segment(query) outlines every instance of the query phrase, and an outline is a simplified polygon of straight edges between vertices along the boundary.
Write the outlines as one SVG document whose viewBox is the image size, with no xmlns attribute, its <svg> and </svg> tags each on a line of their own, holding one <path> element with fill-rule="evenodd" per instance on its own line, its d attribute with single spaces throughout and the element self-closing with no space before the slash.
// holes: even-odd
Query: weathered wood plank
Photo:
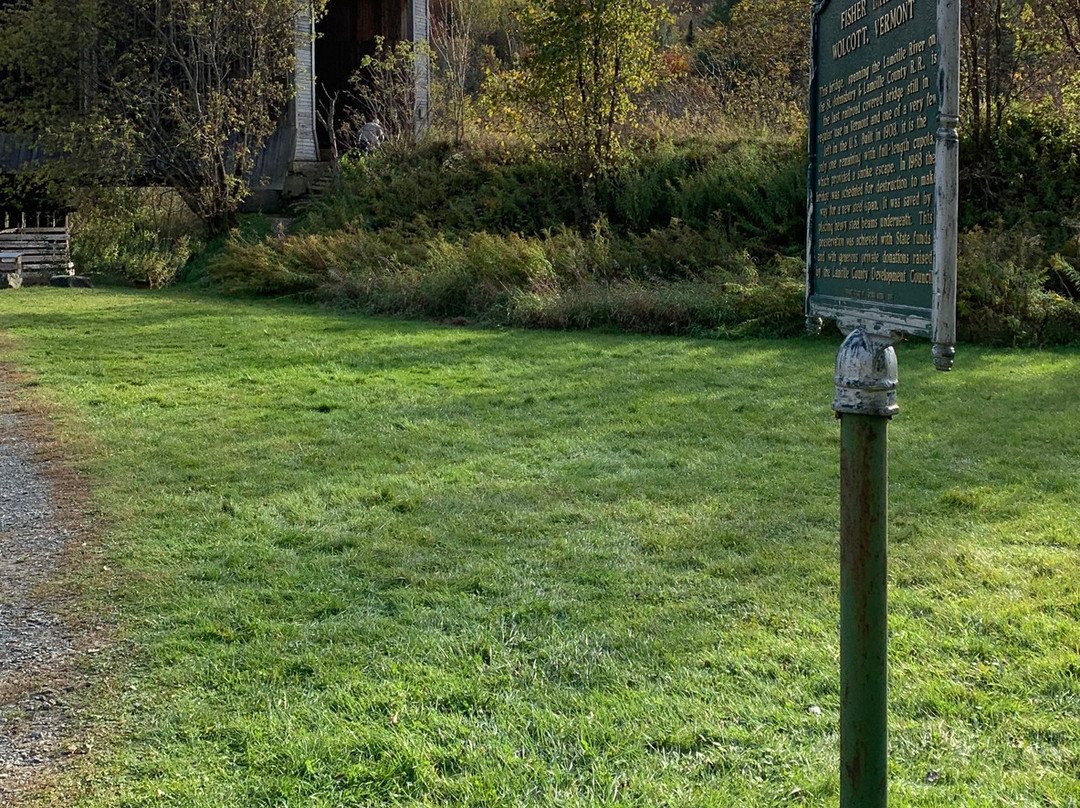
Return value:
<svg viewBox="0 0 1080 808">
<path fill-rule="evenodd" d="M 70 258 L 70 238 L 68 230 L 64 227 L 22 227 L 0 231 L 0 249 L 17 255 L 22 277 L 29 277 L 35 274 L 51 274 L 57 272 L 74 274 L 74 266 Z"/>
<path fill-rule="evenodd" d="M 309 4 L 301 0 L 295 19 L 295 74 L 294 78 L 295 94 L 294 102 L 296 137 L 293 159 L 299 161 L 317 161 L 319 157 L 318 147 L 315 133 L 315 113 L 316 99 L 314 57 L 314 29 L 312 16 Z"/>
</svg>

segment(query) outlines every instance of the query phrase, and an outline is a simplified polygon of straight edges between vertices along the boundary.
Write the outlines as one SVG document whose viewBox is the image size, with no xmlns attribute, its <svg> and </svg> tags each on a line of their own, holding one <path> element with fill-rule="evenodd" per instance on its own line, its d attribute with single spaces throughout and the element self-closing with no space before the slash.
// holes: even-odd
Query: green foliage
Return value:
<svg viewBox="0 0 1080 808">
<path fill-rule="evenodd" d="M 298 226 L 309 231 L 362 226 L 379 229 L 421 219 L 432 228 L 460 234 L 482 230 L 534 234 L 577 218 L 577 198 L 563 168 L 553 161 L 496 162 L 480 154 L 452 151 L 446 144 L 430 143 L 407 155 L 395 156 L 376 153 L 365 157 L 344 159 L 340 188 L 314 207 Z"/>
<path fill-rule="evenodd" d="M 997 342 L 1033 342 L 1037 336 L 1033 331 L 1033 315 L 1036 297 L 1041 294 L 1046 275 L 1042 262 L 1044 255 L 1040 239 L 1029 231 L 1014 229 L 1006 231 L 999 227 L 989 231 L 976 227 L 962 235 L 960 241 L 957 279 L 960 338 Z"/>
<path fill-rule="evenodd" d="M 401 272 L 407 273 L 410 265 L 425 260 L 427 252 L 422 243 L 418 244 L 407 235 L 396 231 L 384 231 L 378 234 L 359 231 L 295 236 L 282 239 L 240 237 L 227 242 L 223 251 L 209 258 L 205 272 L 219 288 L 227 294 L 250 295 L 273 295 L 313 294 L 320 288 L 328 290 L 344 287 L 357 293 L 382 287 L 382 280 Z"/>
<path fill-rule="evenodd" d="M 645 151 L 595 184 L 595 205 L 611 232 L 644 234 L 670 226 L 674 219 L 700 232 L 704 239 L 723 238 L 768 260 L 774 253 L 801 254 L 805 235 L 805 154 L 802 146 L 789 140 L 720 141 L 698 138 Z M 453 151 L 447 144 L 428 143 L 414 153 L 398 159 L 375 155 L 343 162 L 341 187 L 312 209 L 299 226 L 309 232 L 361 227 L 380 229 L 421 220 L 426 227 L 457 236 L 479 231 L 534 236 L 569 225 L 590 232 L 596 220 L 582 222 L 576 185 L 558 161 L 534 156 L 517 159 L 497 159 L 478 151 Z"/>
<path fill-rule="evenodd" d="M 363 56 L 358 71 L 350 78 L 350 88 L 359 104 L 360 112 L 347 123 L 349 147 L 359 147 L 359 131 L 364 122 L 374 120 L 380 124 L 385 138 L 380 147 L 398 157 L 415 143 L 419 132 L 419 110 L 417 106 L 417 61 L 429 61 L 430 55 L 426 45 L 417 45 L 410 41 L 387 43 L 384 37 L 375 37 L 375 53 Z"/>
<path fill-rule="evenodd" d="M 727 25 L 731 24 L 733 10 L 740 0 L 713 0 L 709 4 L 704 20 L 707 25 Z"/>
<path fill-rule="evenodd" d="M 1080 272 L 1061 254 L 1047 255 L 1041 237 L 1031 227 L 1019 226 L 1006 229 L 999 224 L 987 230 L 977 226 L 960 235 L 958 267 L 958 323 L 960 339 L 988 344 L 1031 345 L 1080 344 L 1080 305 L 1073 290 L 1080 279 Z M 1064 294 L 1048 290 L 1048 276 L 1057 275 Z"/>
<path fill-rule="evenodd" d="M 718 113 L 738 122 L 739 126 L 763 126 L 796 133 L 806 125 L 806 91 L 809 67 L 809 15 L 806 3 L 799 0 L 716 0 L 710 6 L 691 51 L 696 104 L 707 104 Z"/>
<path fill-rule="evenodd" d="M 101 0 L 30 0 L 23 2 L 0 4 L 0 131 L 26 133 L 39 136 L 76 118 L 79 110 L 93 84 L 92 76 L 80 76 L 80 68 L 87 70 L 89 62 L 103 61 L 103 66 L 114 56 L 111 39 L 98 37 L 101 24 Z"/>
<path fill-rule="evenodd" d="M 803 327 L 801 298 L 805 195 L 805 160 L 801 146 L 790 141 L 722 142 L 700 139 L 656 148 L 608 173 L 595 187 L 601 220 L 581 228 L 572 180 L 557 161 L 535 157 L 502 163 L 476 151 L 456 151 L 435 142 L 397 160 L 376 155 L 344 162 L 340 187 L 310 212 L 299 227 L 307 236 L 236 247 L 210 269 L 227 290 L 277 294 L 304 293 L 371 312 L 479 319 L 492 323 L 560 328 L 598 325 L 654 333 L 796 333 Z"/>
<path fill-rule="evenodd" d="M 515 235 L 501 237 L 478 232 L 462 242 L 452 243 L 439 238 L 430 245 L 429 256 L 420 285 L 420 295 L 427 315 L 438 316 L 476 315 L 505 309 L 506 301 L 512 290 L 520 289 L 535 290 L 557 287 L 558 279 L 541 243 Z"/>
<path fill-rule="evenodd" d="M 756 141 L 712 142 L 706 139 L 694 139 L 675 147 L 662 147 L 621 169 L 601 194 L 601 204 L 614 226 L 641 233 L 677 220 L 705 233 L 716 227 L 731 241 L 763 254 L 774 252 L 797 254 L 804 250 L 806 190 L 805 150 L 801 143 L 789 141 Z"/>
<path fill-rule="evenodd" d="M 1043 345 L 1075 345 L 1080 343 L 1080 306 L 1075 298 L 1067 298 L 1052 292 L 1044 294 L 1040 301 L 1042 319 L 1039 343 Z"/>
<path fill-rule="evenodd" d="M 1080 136 L 1063 124 L 1043 116 L 1031 114 L 1014 116 L 994 132 L 989 147 L 980 150 L 969 137 L 961 142 L 961 190 L 960 221 L 962 230 L 977 225 L 988 227 L 999 219 L 1007 230 L 1025 223 L 1035 228 L 1044 240 L 1044 246 L 1050 253 L 1057 252 L 1074 233 L 1068 222 L 1080 213 Z"/>
<path fill-rule="evenodd" d="M 60 211 L 66 208 L 64 197 L 50 177 L 44 172 L 23 169 L 18 172 L 0 173 L 0 228 L 4 227 L 3 218 L 5 214 L 15 217 L 22 213 L 31 213 Z"/>
<path fill-rule="evenodd" d="M 1076 114 L 1064 104 L 1064 98 L 1080 64 L 1075 36 L 1078 7 L 1075 0 L 970 0 L 964 5 L 960 36 L 960 116 L 966 136 L 979 151 L 990 149 L 999 129 L 1015 114 L 1024 114 L 1040 107 L 1065 121 Z"/>
<path fill-rule="evenodd" d="M 209 261 L 207 272 L 219 288 L 231 294 L 300 295 L 373 313 L 478 320 L 495 325 L 556 328 L 604 326 L 648 333 L 791 335 L 801 330 L 803 322 L 801 262 L 782 260 L 761 270 L 744 251 L 735 250 L 718 235 L 703 245 L 703 236 L 679 224 L 641 236 L 617 237 L 600 227 L 587 236 L 565 227 L 538 237 L 473 233 L 457 241 L 399 228 L 235 242 Z"/>
<path fill-rule="evenodd" d="M 28 0 L 5 9 L 0 20 L 0 123 L 39 135 L 55 154 L 65 154 L 65 173 L 107 184 L 131 182 L 132 178 L 173 186 L 214 233 L 226 230 L 248 190 L 248 180 L 260 148 L 275 128 L 291 93 L 297 6 L 294 0 L 76 0 Z"/>
<path fill-rule="evenodd" d="M 518 69 L 511 80 L 511 97 L 531 110 L 534 134 L 571 158 L 576 166 L 587 176 L 612 166 L 619 159 L 622 130 L 631 120 L 636 108 L 634 95 L 656 82 L 659 72 L 659 51 L 655 33 L 666 13 L 648 0 L 539 0 L 528 8 L 522 23 L 523 55 Z"/>
<path fill-rule="evenodd" d="M 197 249 L 202 231 L 200 223 L 174 192 L 163 189 L 100 188 L 79 190 L 73 197 L 75 212 L 72 218 L 72 258 L 80 274 L 88 274 L 104 281 L 144 285 L 154 288 L 168 285 Z"/>
<path fill-rule="evenodd" d="M 958 323 L 961 338 L 995 344 L 1073 344 L 1080 340 L 1080 329 L 1075 329 L 1078 285 L 1074 267 L 1077 260 L 1075 223 L 1080 209 L 1080 141 L 1073 129 L 1042 114 L 1014 115 L 988 133 L 989 146 L 980 150 L 970 136 L 961 142 L 960 251 L 958 266 Z"/>
</svg>

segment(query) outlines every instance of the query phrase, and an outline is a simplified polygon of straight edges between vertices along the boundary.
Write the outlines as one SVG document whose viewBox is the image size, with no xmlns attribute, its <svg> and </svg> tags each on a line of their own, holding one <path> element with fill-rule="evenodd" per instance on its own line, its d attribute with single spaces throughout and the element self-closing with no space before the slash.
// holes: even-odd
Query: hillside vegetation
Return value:
<svg viewBox="0 0 1080 808">
<path fill-rule="evenodd" d="M 583 192 L 555 160 L 495 161 L 485 155 L 431 143 L 401 160 L 379 155 L 345 162 L 339 189 L 305 215 L 289 238 L 234 238 L 209 262 L 208 273 L 218 286 L 231 293 L 297 293 L 375 313 L 477 319 L 491 324 L 554 327 L 612 326 L 656 333 L 792 334 L 802 327 L 805 160 L 800 144 L 780 140 L 719 142 L 703 140 L 660 148 L 599 178 Z M 582 219 L 584 205 L 592 207 L 595 215 Z"/>
<path fill-rule="evenodd" d="M 651 144 L 618 167 L 583 185 L 560 160 L 524 153 L 509 156 L 436 141 L 401 154 L 381 154 L 345 159 L 338 188 L 303 214 L 287 238 L 275 238 L 257 230 L 235 234 L 207 264 L 214 285 L 230 294 L 298 295 L 371 313 L 467 319 L 489 324 L 550 328 L 612 327 L 650 333 L 790 336 L 803 330 L 806 148 L 798 137 L 725 138 L 714 136 Z M 996 132 L 995 151 L 977 167 L 965 162 L 958 277 L 960 339 L 993 344 L 1071 344 L 1080 339 L 1078 220 L 1071 217 L 1080 188 L 1077 142 L 1069 132 L 1031 117 L 1018 119 Z"/>
<path fill-rule="evenodd" d="M 614 327 L 639 331 L 706 335 L 788 335 L 800 331 L 804 242 L 808 8 L 801 0 L 706 0 L 685 4 L 629 0 L 448 0 L 434 5 L 428 46 L 378 41 L 340 97 L 321 95 L 324 144 L 336 182 L 329 196 L 299 216 L 284 239 L 262 220 L 242 221 L 237 212 L 254 178 L 244 174 L 274 123 L 293 46 L 289 0 L 216 3 L 208 16 L 199 4 L 31 1 L 0 4 L 0 126 L 31 135 L 63 159 L 27 176 L 0 177 L 0 207 L 37 203 L 78 209 L 74 248 L 80 269 L 101 279 L 162 286 L 179 279 L 207 281 L 232 294 L 295 295 L 369 312 L 553 328 Z M 958 314 L 961 339 L 1004 344 L 1064 344 L 1078 340 L 1080 181 L 1080 0 L 1040 0 L 1032 3 L 968 3 L 961 32 L 961 219 Z M 183 91 L 184 68 L 211 58 L 221 81 L 209 106 Z M 432 66 L 430 127 L 417 131 L 414 65 L 418 55 Z M 135 186 L 151 182 L 171 186 L 198 215 L 201 230 Z M 358 137 L 363 123 L 380 118 L 386 139 L 370 154 Z M 267 38 L 257 60 L 238 45 L 262 30 Z M 42 49 L 42 41 L 71 42 L 71 48 Z M 87 57 L 73 64 L 62 55 L 77 49 Z M 146 26 L 158 14 L 169 26 Z"/>
</svg>

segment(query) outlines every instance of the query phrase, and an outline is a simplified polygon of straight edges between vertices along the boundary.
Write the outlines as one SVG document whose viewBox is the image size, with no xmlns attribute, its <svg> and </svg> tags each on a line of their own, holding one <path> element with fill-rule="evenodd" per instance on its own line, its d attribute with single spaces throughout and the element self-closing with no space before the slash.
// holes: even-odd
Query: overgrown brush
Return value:
<svg viewBox="0 0 1080 808">
<path fill-rule="evenodd" d="M 610 327 L 632 332 L 729 337 L 764 336 L 775 337 L 794 336 L 802 331 L 803 284 L 784 280 L 768 284 L 742 284 L 703 279 L 651 284 L 633 280 L 585 283 L 550 294 L 522 290 L 513 296 L 508 319 L 513 325 L 532 328 L 579 329 Z"/>
<path fill-rule="evenodd" d="M 678 143 L 660 142 L 581 187 L 564 165 L 548 157 L 430 142 L 403 156 L 374 155 L 345 162 L 341 186 L 297 223 L 300 234 L 280 241 L 241 239 L 212 262 L 210 274 L 226 292 L 265 294 L 299 294 L 376 313 L 470 319 L 499 324 L 551 328 L 610 327 L 649 333 L 755 334 L 787 335 L 801 332 L 805 236 L 805 158 L 802 144 L 785 139 L 731 140 L 691 138 Z M 1080 243 L 1076 194 L 1080 181 L 1075 155 L 1035 121 L 1021 120 L 1002 129 L 996 154 L 966 169 L 958 275 L 959 334 L 962 340 L 998 344 L 1067 344 L 1080 342 Z M 1004 176 L 1023 167 L 1030 167 L 1030 183 Z M 591 194 L 584 218 L 581 193 Z"/>
<path fill-rule="evenodd" d="M 761 269 L 746 254 L 714 238 L 711 261 L 679 267 L 679 257 L 665 256 L 665 251 L 688 237 L 684 228 L 674 224 L 669 232 L 657 231 L 646 237 L 619 238 L 600 228 L 587 236 L 567 227 L 535 237 L 478 232 L 457 240 L 391 228 L 373 232 L 363 230 L 232 243 L 208 264 L 208 273 L 225 292 L 239 294 L 300 295 L 377 314 L 402 314 L 435 318 L 465 318 L 498 325 L 552 328 L 582 328 L 601 326 L 648 333 L 787 335 L 799 332 L 803 324 L 801 266 L 799 260 L 781 259 Z M 647 242 L 656 257 L 654 266 L 640 247 Z"/>
<path fill-rule="evenodd" d="M 755 142 L 748 141 L 714 142 L 698 138 L 676 146 L 660 146 L 609 180 L 603 205 L 613 226 L 630 232 L 643 233 L 677 220 L 700 232 L 718 227 L 728 239 L 760 252 L 801 253 L 805 237 L 806 183 L 804 144 L 795 141 Z"/>
<path fill-rule="evenodd" d="M 985 229 L 978 225 L 961 234 L 959 244 L 958 277 L 958 330 L 961 339 L 986 344 L 1024 345 L 1075 344 L 1080 341 L 1080 309 L 1075 290 L 1080 283 L 1080 274 L 1070 259 L 1060 253 L 1048 254 L 1040 232 L 1026 222 L 1007 229 L 998 221 Z M 1066 253 L 1075 256 L 1076 237 L 1062 246 Z M 1057 277 L 1054 284 L 1065 293 L 1048 288 L 1051 276 Z"/>
<path fill-rule="evenodd" d="M 1060 252 L 1076 232 L 1069 222 L 1080 217 L 1080 136 L 1063 124 L 1034 114 L 1015 115 L 994 133 L 989 149 L 977 150 L 968 140 L 961 143 L 961 193 L 960 218 L 961 230 L 978 226 L 991 230 L 998 222 L 1008 230 L 1021 225 L 1037 233 L 1050 253 Z"/>
<path fill-rule="evenodd" d="M 168 285 L 199 247 L 203 233 L 202 225 L 175 192 L 162 188 L 89 188 L 76 191 L 73 198 L 75 212 L 72 228 L 72 258 L 79 272 L 107 281 L 148 286 L 154 288 Z"/>
<path fill-rule="evenodd" d="M 484 151 L 456 150 L 446 143 L 431 142 L 402 158 L 376 154 L 343 162 L 341 187 L 309 212 L 299 227 L 309 232 L 361 226 L 376 230 L 422 219 L 431 228 L 457 235 L 482 231 L 533 236 L 565 226 L 588 232 L 599 222 L 616 233 L 644 234 L 677 220 L 696 230 L 719 228 L 725 237 L 760 255 L 801 253 L 805 230 L 805 157 L 803 144 L 783 139 L 773 142 L 717 141 L 699 138 L 676 144 L 660 144 L 629 162 L 582 185 L 569 167 L 557 159 L 529 153 L 512 158 Z"/>
</svg>

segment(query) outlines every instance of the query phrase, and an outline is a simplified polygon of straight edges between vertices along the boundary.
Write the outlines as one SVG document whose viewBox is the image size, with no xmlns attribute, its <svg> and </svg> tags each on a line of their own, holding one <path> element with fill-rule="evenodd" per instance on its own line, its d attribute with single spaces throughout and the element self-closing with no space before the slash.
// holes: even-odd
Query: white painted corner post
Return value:
<svg viewBox="0 0 1080 808">
<path fill-rule="evenodd" d="M 293 160 L 300 162 L 314 162 L 320 160 L 315 128 L 316 98 L 314 58 L 314 17 L 310 0 L 298 0 L 297 12 L 295 16 L 295 73 L 294 77 L 295 95 L 294 101 L 296 138 Z"/>
<path fill-rule="evenodd" d="M 428 0 L 412 0 L 412 37 L 415 57 L 415 94 L 414 131 L 417 136 L 428 128 L 430 111 L 430 46 L 429 33 L 430 29 Z"/>
<path fill-rule="evenodd" d="M 938 45 L 941 68 L 938 74 L 938 128 L 935 135 L 935 162 L 936 166 L 934 234 L 932 355 L 935 366 L 940 371 L 951 371 L 956 353 L 956 270 L 958 246 L 959 146 L 958 124 L 959 120 L 960 46 L 960 0 L 939 0 L 937 8 Z"/>
</svg>

